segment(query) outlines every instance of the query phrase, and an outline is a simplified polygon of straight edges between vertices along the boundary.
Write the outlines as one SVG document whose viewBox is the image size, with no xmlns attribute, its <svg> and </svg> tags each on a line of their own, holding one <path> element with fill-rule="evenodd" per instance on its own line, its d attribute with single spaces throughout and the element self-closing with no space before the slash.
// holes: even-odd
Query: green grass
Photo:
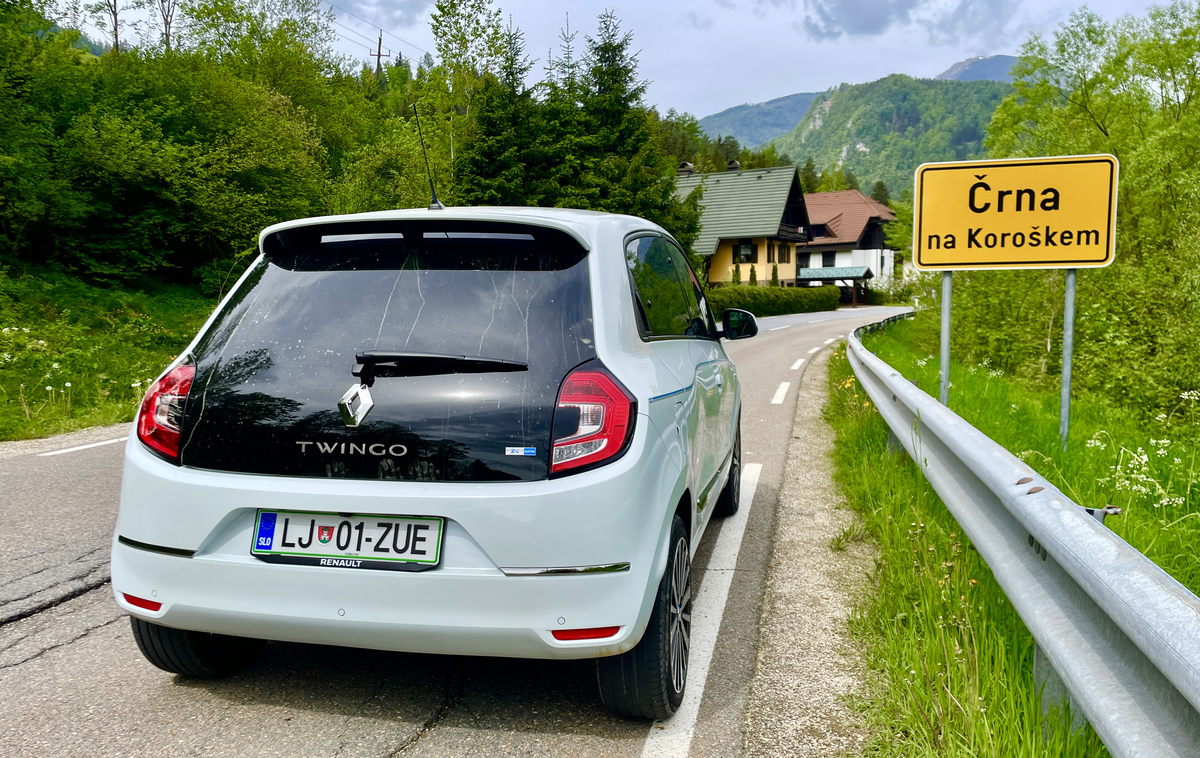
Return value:
<svg viewBox="0 0 1200 758">
<path fill-rule="evenodd" d="M 880 548 L 872 590 L 855 613 L 850 624 L 880 682 L 864 704 L 878 732 L 869 752 L 884 756 L 1090 756 L 1107 754 L 1091 729 L 1072 735 L 1059 713 L 1044 724 L 1032 672 L 1033 641 L 1014 609 L 949 512 L 907 456 L 888 453 L 886 426 L 855 379 L 841 347 L 830 364 L 831 398 L 825 412 L 836 433 L 837 476 L 850 505 L 863 515 L 864 527 Z M 1195 459 L 1200 423 L 1197 399 L 1183 396 L 1173 410 L 1149 421 L 1136 411 L 1088 397 L 1074 399 L 1069 450 L 1064 452 L 1058 435 L 1059 405 L 1058 391 L 1033 391 L 988 366 L 952 362 L 950 408 L 1028 463 L 1078 503 L 1089 506 L 1118 505 L 1124 511 L 1106 524 L 1195 592 L 1200 588 L 1200 561 L 1190 548 L 1200 534 L 1200 490 Z M 923 312 L 915 321 L 901 322 L 866 337 L 866 346 L 929 394 L 936 395 L 939 361 L 927 351 L 936 344 L 937 318 Z M 842 535 L 830 547 L 843 547 L 850 535 Z"/>
<path fill-rule="evenodd" d="M 1095 397 L 1076 397 L 1072 402 L 1069 447 L 1064 453 L 1059 435 L 1059 391 L 1031 391 L 987 365 L 963 365 L 952 361 L 949 407 L 977 428 L 1022 459 L 1079 504 L 1089 507 L 1112 505 L 1122 508 L 1122 515 L 1106 519 L 1106 525 L 1194 592 L 1200 592 L 1200 556 L 1194 548 L 1200 538 L 1200 472 L 1197 450 L 1200 434 L 1200 398 L 1181 397 L 1172 410 L 1150 420 L 1133 408 L 1122 408 Z M 937 319 L 925 312 L 914 322 L 900 322 L 880 333 L 868 335 L 864 345 L 931 395 L 937 395 L 938 359 L 923 350 Z"/>
<path fill-rule="evenodd" d="M 184 349 L 215 305 L 215 300 L 201 297 L 193 286 L 149 285 L 147 291 L 119 290 L 91 286 L 74 277 L 48 272 L 20 273 L 0 267 L 0 440 L 39 437 L 81 428 L 130 420 L 149 382 Z"/>
</svg>

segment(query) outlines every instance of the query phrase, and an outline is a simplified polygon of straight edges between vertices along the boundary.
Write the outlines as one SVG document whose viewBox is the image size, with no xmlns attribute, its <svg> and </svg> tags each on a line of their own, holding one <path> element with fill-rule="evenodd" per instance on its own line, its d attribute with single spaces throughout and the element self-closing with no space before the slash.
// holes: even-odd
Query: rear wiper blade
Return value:
<svg viewBox="0 0 1200 758">
<path fill-rule="evenodd" d="M 361 377 L 364 384 L 370 385 L 375 376 L 411 376 L 459 373 L 480 373 L 522 371 L 528 370 L 528 365 L 524 362 L 481 356 L 474 356 L 420 352 L 400 352 L 371 350 L 356 354 L 356 362 L 362 366 L 360 371 L 351 371 L 353 375 Z"/>
</svg>

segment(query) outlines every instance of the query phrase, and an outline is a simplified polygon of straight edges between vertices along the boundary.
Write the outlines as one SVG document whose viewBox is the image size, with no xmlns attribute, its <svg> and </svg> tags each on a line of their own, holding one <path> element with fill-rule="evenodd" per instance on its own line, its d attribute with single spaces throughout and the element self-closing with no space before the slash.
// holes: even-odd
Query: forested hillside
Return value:
<svg viewBox="0 0 1200 758">
<path fill-rule="evenodd" d="M 56 7 L 45 0 L 0 2 L 0 440 L 129 418 L 146 383 L 187 344 L 195 329 L 256 253 L 257 234 L 270 224 L 303 216 L 428 206 L 430 172 L 445 203 L 565 206 L 635 214 L 659 222 L 687 246 L 698 231 L 698 198 L 674 198 L 676 166 L 683 159 L 709 171 L 736 157 L 749 167 L 790 162 L 774 151 L 751 152 L 732 139 L 710 140 L 688 114 L 660 113 L 645 101 L 631 35 L 610 12 L 599 17 L 591 35 L 564 34 L 562 47 L 539 64 L 540 80 L 532 81 L 520 29 L 504 26 L 492 0 L 438 0 L 431 21 L 439 56 L 368 66 L 333 52 L 335 16 L 317 0 L 195 0 L 144 4 L 150 20 L 133 30 L 125 4 L 86 5 L 87 22 L 109 29 L 108 47 L 95 56 L 71 24 L 72 4 Z M 429 151 L 427 172 L 417 128 L 416 113 Z"/>
<path fill-rule="evenodd" d="M 731 136 L 747 147 L 759 146 L 791 130 L 797 125 L 819 93 L 797 93 L 761 103 L 739 105 L 699 119 L 699 124 L 704 133 L 714 139 L 723 136 Z"/>
<path fill-rule="evenodd" d="M 893 75 L 868 84 L 842 85 L 818 96 L 797 128 L 771 142 L 778 150 L 799 158 L 812 157 L 818 167 L 826 167 L 839 163 L 866 182 L 884 181 L 896 196 L 911 185 L 914 169 L 923 162 L 981 157 L 985 154 L 983 142 L 988 122 L 1003 97 L 1012 91 L 1011 86 L 1002 82 L 921 80 L 902 75 Z"/>
</svg>

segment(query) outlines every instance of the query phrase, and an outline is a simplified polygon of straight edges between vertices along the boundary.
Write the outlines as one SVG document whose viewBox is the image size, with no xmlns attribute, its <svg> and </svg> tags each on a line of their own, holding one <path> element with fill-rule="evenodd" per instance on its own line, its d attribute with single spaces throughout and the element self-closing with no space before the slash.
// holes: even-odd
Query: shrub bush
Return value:
<svg viewBox="0 0 1200 758">
<path fill-rule="evenodd" d="M 718 316 L 727 308 L 737 308 L 749 311 L 758 317 L 830 310 L 837 309 L 840 293 L 839 288 L 833 286 L 784 288 L 780 287 L 757 287 L 734 285 L 716 288 L 709 291 L 706 296 L 713 311 Z"/>
</svg>

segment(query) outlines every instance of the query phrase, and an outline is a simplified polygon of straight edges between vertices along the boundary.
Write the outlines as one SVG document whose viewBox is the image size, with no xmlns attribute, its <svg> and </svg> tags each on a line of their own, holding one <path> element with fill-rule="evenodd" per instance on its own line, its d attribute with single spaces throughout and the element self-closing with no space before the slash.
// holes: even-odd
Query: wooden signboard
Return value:
<svg viewBox="0 0 1200 758">
<path fill-rule="evenodd" d="M 1105 267 L 1114 260 L 1116 200 L 1119 167 L 1117 159 L 1110 155 L 933 163 L 918 167 L 915 178 L 913 265 L 922 270 L 1067 268 Z"/>
</svg>

